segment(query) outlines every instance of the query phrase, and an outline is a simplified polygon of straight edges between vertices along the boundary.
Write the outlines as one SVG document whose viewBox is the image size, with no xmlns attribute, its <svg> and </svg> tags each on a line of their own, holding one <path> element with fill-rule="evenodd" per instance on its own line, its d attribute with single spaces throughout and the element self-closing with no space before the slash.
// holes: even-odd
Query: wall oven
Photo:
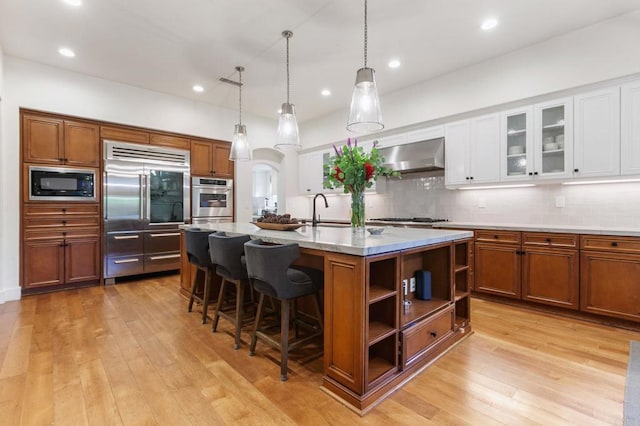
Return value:
<svg viewBox="0 0 640 426">
<path fill-rule="evenodd" d="M 233 180 L 229 179 L 225 179 L 198 177 L 192 177 L 192 221 L 194 224 L 214 221 L 219 222 L 233 222 Z"/>
<path fill-rule="evenodd" d="M 95 171 L 90 169 L 83 169 L 56 167 L 51 167 L 29 166 L 29 201 L 35 201 L 39 200 L 46 201 L 96 201 L 95 182 Z"/>
</svg>

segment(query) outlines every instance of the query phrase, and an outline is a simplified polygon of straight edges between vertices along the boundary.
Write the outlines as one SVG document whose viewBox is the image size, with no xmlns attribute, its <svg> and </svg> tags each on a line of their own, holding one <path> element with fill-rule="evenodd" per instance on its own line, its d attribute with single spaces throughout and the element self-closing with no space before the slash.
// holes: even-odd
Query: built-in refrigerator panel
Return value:
<svg viewBox="0 0 640 426">
<path fill-rule="evenodd" d="M 144 226 L 144 213 L 145 208 L 144 197 L 144 171 L 143 164 L 114 160 L 109 160 L 105 165 L 103 183 L 104 181 L 104 223 L 106 232 L 142 230 Z"/>
</svg>

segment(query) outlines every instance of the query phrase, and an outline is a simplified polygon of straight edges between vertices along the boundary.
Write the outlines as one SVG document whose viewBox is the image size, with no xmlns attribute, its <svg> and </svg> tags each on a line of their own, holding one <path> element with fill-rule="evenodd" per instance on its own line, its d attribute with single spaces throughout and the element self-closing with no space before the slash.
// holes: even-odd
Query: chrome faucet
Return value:
<svg viewBox="0 0 640 426">
<path fill-rule="evenodd" d="M 316 227 L 319 222 L 319 221 L 316 217 L 316 200 L 319 196 L 323 198 L 325 204 L 325 208 L 329 208 L 328 203 L 326 198 L 324 194 L 320 193 L 319 193 L 314 196 L 313 203 L 313 212 L 312 223 L 312 227 Z"/>
</svg>

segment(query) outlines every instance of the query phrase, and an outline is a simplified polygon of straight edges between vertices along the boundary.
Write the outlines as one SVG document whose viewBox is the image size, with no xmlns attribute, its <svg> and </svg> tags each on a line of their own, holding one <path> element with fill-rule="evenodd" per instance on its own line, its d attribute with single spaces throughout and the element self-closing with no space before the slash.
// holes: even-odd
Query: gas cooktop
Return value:
<svg viewBox="0 0 640 426">
<path fill-rule="evenodd" d="M 436 219 L 428 217 L 417 217 L 409 218 L 391 217 L 389 218 L 379 218 L 371 219 L 371 221 L 397 222 L 409 222 L 424 223 L 428 223 L 445 222 L 449 220 L 445 219 Z"/>
</svg>

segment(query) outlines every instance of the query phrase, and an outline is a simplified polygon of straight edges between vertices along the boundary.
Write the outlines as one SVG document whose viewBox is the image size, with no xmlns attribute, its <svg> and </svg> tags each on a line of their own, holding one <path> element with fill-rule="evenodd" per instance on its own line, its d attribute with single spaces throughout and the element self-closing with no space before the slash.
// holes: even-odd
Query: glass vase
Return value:
<svg viewBox="0 0 640 426">
<path fill-rule="evenodd" d="M 359 232 L 364 233 L 365 225 L 365 209 L 364 192 L 351 192 L 351 227 L 354 232 Z"/>
</svg>

